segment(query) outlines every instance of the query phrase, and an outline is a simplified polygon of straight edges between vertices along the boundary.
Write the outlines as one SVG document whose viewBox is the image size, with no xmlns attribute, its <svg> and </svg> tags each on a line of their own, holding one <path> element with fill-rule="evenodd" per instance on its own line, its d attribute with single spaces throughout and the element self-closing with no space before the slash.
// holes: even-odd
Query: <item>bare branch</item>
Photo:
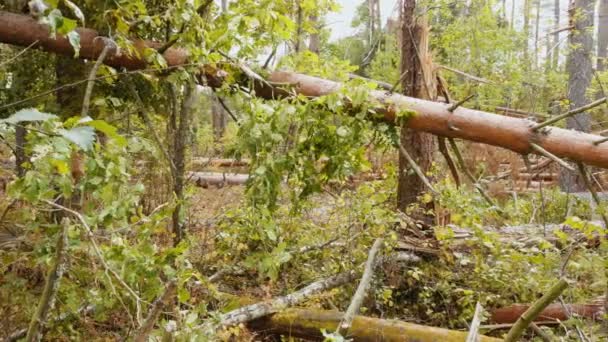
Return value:
<svg viewBox="0 0 608 342">
<path fill-rule="evenodd" d="M 529 143 L 533 150 L 534 150 L 538 153 L 554 161 L 560 165 L 561 166 L 571 171 L 575 171 L 575 169 L 567 163 L 558 157 L 551 153 L 546 150 L 540 146 L 534 143 Z"/>
<path fill-rule="evenodd" d="M 425 176 L 423 172 L 411 156 L 403 146 L 401 143 L 398 143 L 399 150 L 401 153 L 406 159 L 414 171 L 424 184 L 432 193 L 436 195 L 438 193 L 431 184 L 427 177 Z"/>
<path fill-rule="evenodd" d="M 85 235 L 89 240 L 97 257 L 101 263 L 104 269 L 112 275 L 119 283 L 122 287 L 126 289 L 133 298 L 138 301 L 143 301 L 131 287 L 109 266 L 105 260 L 101 251 L 94 238 L 92 231 L 84 218 L 80 213 L 61 205 L 48 200 L 42 200 L 46 203 L 51 206 L 64 211 L 72 215 L 79 220 L 84 231 Z"/>
<path fill-rule="evenodd" d="M 591 103 L 581 107 L 571 110 L 566 113 L 562 114 L 538 124 L 534 125 L 531 129 L 534 131 L 538 131 L 540 129 L 550 125 L 574 115 L 584 112 L 601 105 L 608 100 L 607 96 L 603 98 L 595 101 Z"/>
<path fill-rule="evenodd" d="M 371 281 L 373 277 L 377 254 L 378 254 L 383 244 L 383 238 L 377 238 L 369 252 L 361 280 L 341 323 L 335 332 L 342 334 L 347 334 L 351 327 L 353 320 L 358 313 L 361 306 L 370 286 Z"/>
<path fill-rule="evenodd" d="M 136 342 L 143 342 L 147 341 L 148 336 L 152 330 L 162 311 L 169 303 L 175 292 L 177 285 L 176 281 L 170 281 L 166 287 L 162 295 L 160 296 L 153 302 L 147 317 L 142 325 L 135 335 L 134 340 Z"/>
<path fill-rule="evenodd" d="M 96 62 L 90 72 L 89 75 L 83 101 L 83 105 L 81 113 L 81 117 L 85 117 L 88 116 L 89 109 L 90 105 L 90 99 L 91 97 L 96 75 L 99 68 L 103 62 L 106 57 L 108 52 L 111 47 L 110 43 L 115 44 L 108 39 L 98 58 Z"/>
<path fill-rule="evenodd" d="M 269 301 L 254 304 L 237 309 L 224 314 L 220 318 L 219 326 L 231 326 L 247 322 L 276 312 L 302 302 L 317 293 L 331 289 L 340 286 L 349 282 L 354 278 L 356 272 L 350 271 L 320 280 L 311 284 L 300 290 L 286 296 L 276 298 Z M 215 330 L 216 326 L 208 323 L 198 326 L 199 329 L 211 329 Z"/>
</svg>

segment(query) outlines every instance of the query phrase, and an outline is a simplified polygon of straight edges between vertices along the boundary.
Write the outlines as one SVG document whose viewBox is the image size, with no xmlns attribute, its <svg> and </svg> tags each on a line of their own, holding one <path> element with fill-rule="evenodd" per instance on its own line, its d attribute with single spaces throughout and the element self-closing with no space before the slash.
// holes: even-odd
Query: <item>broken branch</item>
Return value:
<svg viewBox="0 0 608 342">
<path fill-rule="evenodd" d="M 551 302 L 552 302 L 568 287 L 568 283 L 564 279 L 560 279 L 553 287 L 524 312 L 511 329 L 504 340 L 506 342 L 516 342 L 527 328 Z"/>
<path fill-rule="evenodd" d="M 355 277 L 355 272 L 349 271 L 320 280 L 313 283 L 300 290 L 285 296 L 276 298 L 269 301 L 254 304 L 237 309 L 224 314 L 220 318 L 219 325 L 225 327 L 248 322 L 256 319 L 279 311 L 302 302 L 317 293 L 331 289 L 345 284 L 351 281 Z M 214 325 L 204 324 L 197 327 L 200 329 L 213 329 Z"/>
<path fill-rule="evenodd" d="M 352 325 L 352 321 L 359 311 L 365 297 L 370 286 L 371 281 L 373 277 L 374 270 L 376 263 L 376 258 L 382 246 L 383 242 L 383 238 L 377 238 L 369 252 L 362 277 L 360 282 L 340 325 L 336 330 L 337 333 L 344 335 L 348 333 Z"/>
<path fill-rule="evenodd" d="M 574 115 L 587 111 L 600 105 L 606 102 L 608 100 L 607 96 L 603 98 L 595 101 L 587 105 L 571 110 L 566 113 L 562 114 L 538 124 L 534 125 L 532 128 L 533 131 L 537 131 L 540 129 L 553 124 Z"/>
</svg>

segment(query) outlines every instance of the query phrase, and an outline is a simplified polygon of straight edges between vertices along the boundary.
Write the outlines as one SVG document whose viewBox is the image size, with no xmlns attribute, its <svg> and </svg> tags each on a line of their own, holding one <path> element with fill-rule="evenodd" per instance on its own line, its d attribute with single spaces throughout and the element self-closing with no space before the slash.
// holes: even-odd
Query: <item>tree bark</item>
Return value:
<svg viewBox="0 0 608 342">
<path fill-rule="evenodd" d="M 593 38 L 590 29 L 593 25 L 594 11 L 594 0 L 574 0 L 574 7 L 570 8 L 570 16 L 571 24 L 574 28 L 570 35 L 570 42 L 571 50 L 568 56 L 567 63 L 567 71 L 569 75 L 568 88 L 568 98 L 571 108 L 575 108 L 583 106 L 589 103 L 586 93 L 592 78 L 592 58 Z M 561 168 L 560 173 L 560 186 L 563 191 L 570 192 L 578 192 L 587 191 L 583 180 L 578 173 Z M 566 127 L 572 129 L 584 132 L 589 132 L 591 127 L 591 119 L 588 113 L 581 113 L 566 119 Z"/>
<path fill-rule="evenodd" d="M 422 21 L 417 20 L 415 14 L 416 0 L 404 0 L 401 15 L 402 30 L 401 35 L 401 75 L 405 74 L 402 80 L 402 87 L 404 95 L 418 98 L 433 99 L 428 90 L 437 88 L 426 83 L 428 74 L 432 71 L 421 63 L 430 63 L 428 56 L 428 29 Z M 434 149 L 436 149 L 434 136 L 424 132 L 415 131 L 402 127 L 400 137 L 400 143 L 420 167 L 421 171 L 426 174 L 432 166 Z M 399 160 L 398 207 L 401 211 L 406 211 L 410 205 L 417 202 L 417 197 L 427 189 L 424 182 L 415 172 L 411 172 L 409 162 L 404 155 L 400 154 Z"/>
<path fill-rule="evenodd" d="M 392 320 L 355 316 L 349 335 L 357 342 L 434 342 L 438 341 L 447 342 L 460 342 L 466 340 L 467 332 L 425 326 Z M 289 309 L 273 315 L 256 320 L 248 326 L 254 330 L 294 337 L 303 338 L 307 340 L 320 341 L 324 340 L 321 330 L 334 331 L 342 320 L 344 315 L 336 311 L 327 311 L 311 309 Z M 479 335 L 478 342 L 500 342 L 500 339 Z"/>
</svg>

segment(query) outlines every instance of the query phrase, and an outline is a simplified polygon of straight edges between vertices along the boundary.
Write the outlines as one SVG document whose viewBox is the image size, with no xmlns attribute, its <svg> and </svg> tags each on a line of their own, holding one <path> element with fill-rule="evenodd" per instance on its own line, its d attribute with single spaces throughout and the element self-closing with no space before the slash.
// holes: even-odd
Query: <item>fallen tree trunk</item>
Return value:
<svg viewBox="0 0 608 342">
<path fill-rule="evenodd" d="M 464 342 L 468 333 L 461 331 L 455 331 L 441 328 L 431 327 L 391 320 L 386 320 L 361 316 L 355 316 L 348 336 L 359 342 L 376 342 L 380 341 L 389 342 L 434 342 L 438 341 L 447 342 Z M 289 309 L 282 312 L 253 321 L 249 326 L 252 330 L 301 338 L 309 340 L 322 341 L 324 337 L 320 330 L 333 331 L 338 327 L 345 314 L 339 312 L 308 309 Z M 498 342 L 500 339 L 479 335 L 478 342 Z"/>
<path fill-rule="evenodd" d="M 414 130 L 428 132 L 436 135 L 467 140 L 502 147 L 522 154 L 537 153 L 537 149 L 532 148 L 531 144 L 535 144 L 553 155 L 608 169 L 608 143 L 594 144 L 601 136 L 552 127 L 537 132 L 531 129 L 532 122 L 525 120 L 459 107 L 450 112 L 451 105 L 418 99 L 380 91 L 373 91 L 370 96 L 384 106 L 384 120 L 395 124 L 397 113 L 404 110 L 415 111 L 416 115 L 407 121 L 407 127 Z M 31 46 L 51 52 L 72 56 L 75 52 L 66 37 L 58 36 L 54 39 L 50 38 L 48 27 L 39 23 L 29 16 L 0 11 L 0 42 L 22 46 Z M 338 91 L 342 85 L 336 82 L 296 73 L 279 71 L 271 74 L 268 81 L 284 84 L 293 85 L 294 90 L 303 95 L 313 97 L 326 95 Z M 96 59 L 108 42 L 95 31 L 90 29 L 79 28 L 81 46 L 80 58 Z M 127 55 L 113 48 L 103 62 L 111 66 L 132 69 L 140 69 L 146 67 L 146 62 L 142 57 Z M 188 51 L 176 48 L 169 48 L 163 54 L 168 66 L 173 67 L 185 64 L 189 61 Z M 259 80 L 256 82 L 256 95 L 265 98 L 274 98 L 278 96 L 287 96 L 290 92 Z M 201 72 L 204 76 L 206 84 L 213 87 L 220 86 L 225 72 L 210 66 L 201 66 Z M 162 43 L 139 40 L 134 42 L 137 51 L 142 51 L 146 48 L 161 48 Z"/>
<path fill-rule="evenodd" d="M 191 162 L 192 166 L 197 167 L 244 167 L 250 165 L 250 159 L 224 159 L 218 158 L 220 159 L 212 158 L 193 158 Z"/>
<path fill-rule="evenodd" d="M 245 174 L 228 174 L 224 173 L 204 172 L 191 172 L 187 177 L 198 186 L 201 187 L 206 188 L 210 186 L 216 186 L 221 187 L 227 185 L 243 185 L 249 180 L 249 175 Z"/>
<path fill-rule="evenodd" d="M 533 322 L 561 321 L 565 321 L 572 315 L 594 320 L 599 319 L 604 313 L 603 302 L 597 302 L 599 303 L 579 304 L 569 304 L 563 305 L 558 303 L 548 305 L 537 317 Z M 519 318 L 530 306 L 526 304 L 516 304 L 514 305 L 497 309 L 491 311 L 491 321 L 498 324 L 507 324 L 516 322 Z"/>
</svg>

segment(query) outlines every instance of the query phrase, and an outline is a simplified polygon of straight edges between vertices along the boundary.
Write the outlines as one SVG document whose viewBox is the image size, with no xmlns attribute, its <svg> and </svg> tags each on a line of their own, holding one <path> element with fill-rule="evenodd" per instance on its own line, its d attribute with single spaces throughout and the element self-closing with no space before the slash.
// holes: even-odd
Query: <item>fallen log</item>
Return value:
<svg viewBox="0 0 608 342">
<path fill-rule="evenodd" d="M 558 303 L 548 305 L 538 316 L 533 322 L 565 321 L 572 315 L 579 316 L 583 318 L 595 320 L 600 319 L 604 313 L 603 302 L 598 301 L 597 303 L 581 304 L 569 304 L 563 305 Z M 516 322 L 518 318 L 531 306 L 526 304 L 517 304 L 506 307 L 497 309 L 491 311 L 491 321 L 497 324 L 508 324 Z"/>
<path fill-rule="evenodd" d="M 254 304 L 237 309 L 224 314 L 220 318 L 218 326 L 226 327 L 248 322 L 280 311 L 300 303 L 310 298 L 314 294 L 341 286 L 353 280 L 355 276 L 355 271 L 348 271 L 334 276 L 317 281 L 307 286 L 300 290 L 285 296 L 275 298 L 271 300 Z M 199 329 L 209 330 L 210 329 L 215 330 L 217 326 L 208 322 L 199 326 Z"/>
<path fill-rule="evenodd" d="M 608 169 L 608 143 L 593 144 L 603 138 L 601 136 L 553 127 L 537 131 L 533 130 L 531 121 L 460 107 L 451 112 L 449 104 L 433 102 L 380 91 L 372 91 L 370 97 L 384 106 L 383 119 L 390 123 L 396 123 L 397 113 L 405 110 L 417 113 L 405 124 L 408 128 L 447 137 L 456 138 L 502 147 L 522 154 L 539 153 L 532 145 L 536 146 L 553 155 Z M 48 27 L 28 16 L 0 11 L 0 42 L 21 46 L 30 46 L 51 52 L 73 56 L 74 51 L 67 38 L 59 35 L 51 39 Z M 342 87 L 340 83 L 305 75 L 282 71 L 272 72 L 268 79 L 275 84 L 292 85 L 290 89 L 306 96 L 315 97 L 334 93 Z M 92 29 L 78 28 L 77 31 L 80 35 L 80 58 L 96 59 L 109 41 Z M 131 70 L 144 68 L 147 64 L 145 58 L 135 55 L 127 55 L 116 49 L 111 49 L 103 63 L 116 67 L 123 67 Z M 258 78 L 255 82 L 256 95 L 265 98 L 275 98 L 279 96 L 288 96 L 290 91 L 275 86 Z M 188 51 L 176 48 L 170 48 L 162 53 L 168 66 L 174 67 L 186 64 L 189 60 Z M 221 85 L 225 72 L 211 66 L 204 65 L 199 68 L 207 86 L 217 87 Z M 147 48 L 159 49 L 163 43 L 138 40 L 134 42 L 135 51 L 143 51 Z M 243 66 L 244 73 L 251 78 L 251 73 Z"/>
<path fill-rule="evenodd" d="M 216 186 L 221 187 L 227 185 L 245 185 L 249 178 L 249 174 L 229 174 L 225 173 L 205 172 L 189 172 L 188 178 L 198 186 L 200 187 L 207 188 L 210 186 Z"/>
<path fill-rule="evenodd" d="M 380 341 L 389 342 L 434 342 L 438 341 L 447 342 L 461 342 L 466 340 L 467 332 L 450 330 L 441 328 L 425 326 L 392 320 L 388 320 L 359 316 L 355 316 L 348 336 L 359 342 L 376 342 Z M 278 335 L 283 335 L 317 341 L 322 341 L 324 337 L 321 330 L 334 331 L 343 319 L 344 314 L 336 311 L 329 311 L 310 309 L 289 309 L 251 322 L 248 327 L 253 330 Z M 479 335 L 478 342 L 498 342 L 500 339 Z"/>
<path fill-rule="evenodd" d="M 191 161 L 192 166 L 197 167 L 245 167 L 250 165 L 250 159 L 234 159 L 212 158 L 193 158 Z"/>
</svg>

